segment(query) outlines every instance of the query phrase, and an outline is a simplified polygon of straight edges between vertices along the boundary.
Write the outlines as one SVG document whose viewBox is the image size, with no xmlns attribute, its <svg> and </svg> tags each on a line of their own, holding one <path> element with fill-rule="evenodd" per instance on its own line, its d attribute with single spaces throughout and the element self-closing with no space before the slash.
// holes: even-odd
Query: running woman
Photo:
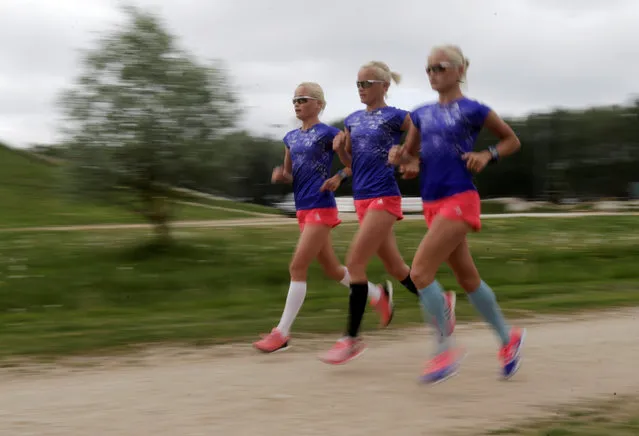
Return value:
<svg viewBox="0 0 639 436">
<path fill-rule="evenodd" d="M 447 45 L 433 48 L 428 59 L 426 70 L 431 86 L 439 95 L 439 101 L 419 107 L 410 114 L 414 126 L 409 132 L 403 147 L 395 147 L 389 154 L 389 162 L 393 164 L 406 164 L 419 156 L 420 162 L 420 188 L 425 219 L 429 230 L 419 245 L 412 264 L 411 276 L 420 293 L 422 304 L 434 321 L 445 339 L 439 343 L 433 358 L 427 362 L 422 378 L 426 383 L 438 382 L 456 374 L 464 353 L 462 349 L 454 346 L 446 315 L 446 303 L 442 295 L 442 288 L 435 276 L 441 264 L 447 261 L 461 287 L 465 290 L 471 303 L 496 332 L 501 344 L 498 356 L 501 366 L 501 375 L 506 379 L 512 377 L 519 368 L 521 350 L 525 334 L 525 329 L 509 326 L 504 318 L 491 288 L 482 280 L 471 255 L 467 239 L 468 232 L 481 230 L 480 198 L 473 182 L 473 173 L 479 173 L 489 164 L 518 151 L 521 143 L 513 130 L 488 106 L 463 96 L 460 84 L 465 82 L 469 62 L 457 46 Z M 498 138 L 499 142 L 485 151 L 473 152 L 478 134 L 485 127 Z"/>
<path fill-rule="evenodd" d="M 304 82 L 297 87 L 293 100 L 296 117 L 302 121 L 302 127 L 287 133 L 284 138 L 285 148 L 284 165 L 273 169 L 272 183 L 292 183 L 298 222 L 301 233 L 289 268 L 291 280 L 284 310 L 279 325 L 253 345 L 259 350 L 268 353 L 288 348 L 291 327 L 305 299 L 307 287 L 307 272 L 311 262 L 316 258 L 321 265 L 326 275 L 348 287 L 350 282 L 349 272 L 339 261 L 333 249 L 330 236 L 331 229 L 339 225 L 340 221 L 333 192 L 350 173 L 349 169 L 340 170 L 337 174 L 329 178 L 330 170 L 334 155 L 331 142 L 340 130 L 320 122 L 319 115 L 326 105 L 323 89 L 317 84 L 312 82 Z M 372 304 L 379 308 L 382 326 L 389 325 L 391 313 L 388 302 L 388 292 L 385 288 L 368 282 L 366 286 Z"/>
<path fill-rule="evenodd" d="M 392 81 L 399 84 L 400 74 L 392 72 L 384 62 L 374 61 L 362 66 L 358 72 L 357 85 L 361 102 L 367 105 L 365 109 L 354 112 L 345 119 L 345 130 L 334 138 L 334 148 L 344 165 L 352 168 L 352 182 L 353 196 L 360 227 L 353 240 L 348 255 L 347 265 L 350 276 L 349 312 L 346 335 L 342 338 L 326 353 L 319 359 L 330 364 L 343 364 L 356 357 L 366 349 L 359 335 L 369 290 L 366 267 L 375 254 L 381 259 L 387 272 L 399 281 L 411 292 L 417 296 L 418 292 L 410 276 L 410 269 L 403 259 L 399 251 L 393 229 L 395 222 L 403 219 L 401 194 L 396 180 L 393 166 L 388 164 L 388 153 L 392 146 L 399 143 L 403 132 L 409 129 L 411 122 L 408 112 L 386 104 L 385 97 Z M 449 292 L 441 295 L 451 309 L 451 325 L 454 326 L 455 293 Z M 389 290 L 392 306 L 392 290 Z"/>
</svg>

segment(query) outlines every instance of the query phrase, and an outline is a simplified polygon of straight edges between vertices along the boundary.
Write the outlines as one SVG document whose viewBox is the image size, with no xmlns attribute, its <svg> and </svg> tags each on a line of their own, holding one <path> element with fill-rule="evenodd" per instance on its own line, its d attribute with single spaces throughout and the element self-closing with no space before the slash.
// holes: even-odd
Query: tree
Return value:
<svg viewBox="0 0 639 436">
<path fill-rule="evenodd" d="M 85 53 L 84 70 L 73 87 L 63 93 L 61 101 L 66 117 L 65 130 L 68 147 L 69 170 L 73 184 L 80 193 L 104 200 L 126 204 L 153 224 L 159 237 L 166 240 L 170 238 L 170 221 L 173 216 L 170 188 L 189 180 L 189 175 L 215 169 L 215 152 L 212 148 L 214 141 L 232 128 L 238 114 L 235 98 L 222 69 L 199 64 L 193 57 L 177 46 L 175 39 L 155 16 L 133 7 L 124 7 L 128 22 L 99 39 L 96 48 Z"/>
<path fill-rule="evenodd" d="M 232 197 L 247 199 L 254 203 L 263 204 L 270 204 L 272 198 L 279 197 L 284 193 L 291 190 L 290 185 L 282 184 L 272 184 L 271 179 L 273 168 L 282 164 L 283 160 L 285 147 L 283 142 L 265 138 L 256 137 L 247 132 L 237 132 L 223 138 L 219 147 L 225 149 L 226 162 L 224 168 L 220 173 L 223 178 L 223 185 L 217 189 Z"/>
<path fill-rule="evenodd" d="M 627 197 L 639 179 L 637 172 L 639 164 L 639 100 L 635 96 L 624 105 L 600 106 L 577 110 L 555 110 L 544 113 L 534 113 L 522 118 L 506 118 L 523 143 L 521 151 L 496 165 L 492 165 L 474 178 L 483 198 L 512 196 L 560 201 L 564 198 L 575 198 L 590 199 L 604 197 Z M 400 178 L 398 180 L 402 194 L 408 196 L 419 195 L 419 185 L 416 179 L 407 181 Z M 484 128 L 478 138 L 477 151 L 495 144 L 495 136 Z M 340 191 L 341 195 L 350 195 L 350 188 L 347 184 Z M 336 127 L 343 128 L 343 120 L 330 123 Z M 342 165 L 334 162 L 333 172 Z"/>
</svg>

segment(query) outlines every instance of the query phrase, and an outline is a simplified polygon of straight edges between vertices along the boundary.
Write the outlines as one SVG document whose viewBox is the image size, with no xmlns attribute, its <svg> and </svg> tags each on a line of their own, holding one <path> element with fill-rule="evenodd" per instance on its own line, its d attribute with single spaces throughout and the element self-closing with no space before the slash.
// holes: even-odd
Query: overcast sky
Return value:
<svg viewBox="0 0 639 436">
<path fill-rule="evenodd" d="M 329 104 L 323 116 L 326 122 L 336 120 L 361 107 L 354 84 L 359 66 L 370 60 L 382 60 L 404 76 L 401 85 L 391 87 L 388 103 L 408 110 L 435 97 L 424 74 L 424 62 L 431 46 L 443 43 L 458 43 L 470 60 L 467 95 L 482 100 L 503 115 L 519 115 L 555 107 L 582 107 L 595 104 L 622 103 L 639 91 L 639 0 L 314 0 L 134 0 L 137 5 L 148 7 L 161 15 L 169 30 L 179 38 L 181 45 L 201 59 L 223 59 L 229 67 L 234 84 L 246 106 L 243 121 L 252 131 L 280 135 L 294 126 L 290 99 L 296 85 L 302 81 L 317 81 L 323 86 Z M 98 32 L 107 31 L 122 19 L 116 0 L 0 0 L 0 141 L 16 146 L 57 141 L 58 115 L 55 100 L 61 89 L 73 82 L 79 71 L 79 49 L 90 47 Z"/>
</svg>

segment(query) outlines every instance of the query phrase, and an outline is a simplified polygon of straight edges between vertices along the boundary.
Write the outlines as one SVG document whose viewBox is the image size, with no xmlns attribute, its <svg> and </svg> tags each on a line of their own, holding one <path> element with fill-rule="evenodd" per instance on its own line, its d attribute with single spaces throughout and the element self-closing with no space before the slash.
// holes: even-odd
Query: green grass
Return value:
<svg viewBox="0 0 639 436">
<path fill-rule="evenodd" d="M 544 203 L 538 203 L 534 205 L 529 209 L 521 212 L 534 213 L 559 213 L 582 212 L 635 212 L 639 211 L 639 203 L 635 202 L 619 202 L 614 210 L 596 210 L 597 202 L 583 202 L 575 204 L 555 204 L 546 202 Z M 482 214 L 495 214 L 512 213 L 513 211 L 507 209 L 507 205 L 501 202 L 490 199 L 482 200 L 481 210 Z"/>
<path fill-rule="evenodd" d="M 248 212 L 260 214 L 269 214 L 278 215 L 282 213 L 275 208 L 252 203 L 236 202 L 225 200 L 218 199 L 198 198 L 197 201 L 202 204 L 217 207 L 227 208 L 231 208 Z"/>
<path fill-rule="evenodd" d="M 527 423 L 517 426 L 490 431 L 486 435 L 493 435 L 542 436 L 635 436 L 639 434 L 639 398 L 616 398 L 610 401 L 587 405 L 562 412 L 553 418 L 540 421 Z"/>
<path fill-rule="evenodd" d="M 74 200 L 64 195 L 60 188 L 61 169 L 58 165 L 48 164 L 19 150 L 12 150 L 0 145 L 0 228 L 38 226 L 131 223 L 144 223 L 145 221 L 141 216 L 121 207 Z M 238 210 L 234 211 L 187 205 L 177 205 L 176 210 L 176 220 L 204 220 L 227 219 L 251 217 L 251 206 L 228 201 L 220 201 L 215 205 Z"/>
<path fill-rule="evenodd" d="M 148 244 L 151 235 L 146 231 L 56 232 L 0 233 L 0 357 L 80 353 L 151 342 L 178 342 L 196 344 L 252 339 L 271 328 L 279 319 L 288 286 L 287 266 L 298 237 L 296 225 L 271 228 L 202 229 L 176 230 L 177 246 L 159 253 Z M 569 311 L 639 304 L 637 269 L 639 257 L 639 217 L 592 217 L 588 218 L 485 220 L 483 232 L 470 236 L 474 256 L 484 279 L 494 288 L 505 311 L 515 317 L 523 312 Z M 315 263 L 310 271 L 308 296 L 295 327 L 297 332 L 327 333 L 339 331 L 345 323 L 348 290 L 323 277 Z M 396 283 L 397 312 L 393 328 L 422 322 L 415 298 Z M 410 262 L 425 229 L 421 222 L 401 222 L 397 227 L 398 242 L 406 260 Z M 343 259 L 356 225 L 342 225 L 335 230 L 333 238 L 338 255 Z M 369 267 L 370 278 L 376 282 L 388 277 L 377 258 Z M 471 319 L 475 314 L 464 298 L 459 299 L 458 318 Z M 449 288 L 458 289 L 450 271 L 443 266 L 438 279 Z M 365 318 L 365 329 L 374 328 L 376 317 L 370 313 Z"/>
</svg>

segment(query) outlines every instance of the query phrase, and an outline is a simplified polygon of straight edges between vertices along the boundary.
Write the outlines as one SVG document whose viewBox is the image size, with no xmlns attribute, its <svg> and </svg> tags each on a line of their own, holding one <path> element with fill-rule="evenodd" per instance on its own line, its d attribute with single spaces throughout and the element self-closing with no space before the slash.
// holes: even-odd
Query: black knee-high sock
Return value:
<svg viewBox="0 0 639 436">
<path fill-rule="evenodd" d="M 347 332 L 348 336 L 353 338 L 357 337 L 366 307 L 368 295 L 368 283 L 350 283 L 349 310 Z"/>
<path fill-rule="evenodd" d="M 407 288 L 410 292 L 418 296 L 419 296 L 419 293 L 416 287 L 411 278 L 409 272 L 409 275 L 404 279 L 400 282 L 403 286 Z"/>
</svg>

